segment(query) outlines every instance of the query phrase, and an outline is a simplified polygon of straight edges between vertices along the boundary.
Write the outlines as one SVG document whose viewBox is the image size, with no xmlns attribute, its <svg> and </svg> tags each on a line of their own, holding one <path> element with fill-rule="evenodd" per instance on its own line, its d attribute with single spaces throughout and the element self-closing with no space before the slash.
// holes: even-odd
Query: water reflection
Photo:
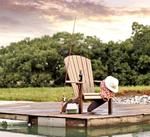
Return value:
<svg viewBox="0 0 150 137">
<path fill-rule="evenodd" d="M 0 130 L 13 132 L 18 133 L 31 134 L 35 135 L 39 135 L 49 137 L 149 137 L 150 135 L 150 124 L 145 125 L 143 124 L 139 125 L 134 125 L 130 126 L 124 125 L 123 127 L 123 125 L 119 127 L 114 127 L 96 128 L 92 128 L 88 129 L 84 128 L 58 128 L 54 127 L 32 126 L 31 127 L 25 126 L 16 126 L 4 127 L 0 127 Z"/>
</svg>

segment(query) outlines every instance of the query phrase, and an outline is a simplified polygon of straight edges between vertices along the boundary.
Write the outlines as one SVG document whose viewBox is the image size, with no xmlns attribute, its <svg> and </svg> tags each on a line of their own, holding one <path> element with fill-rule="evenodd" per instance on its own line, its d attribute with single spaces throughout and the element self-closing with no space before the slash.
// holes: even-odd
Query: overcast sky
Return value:
<svg viewBox="0 0 150 137">
<path fill-rule="evenodd" d="M 0 45 L 7 45 L 11 42 L 19 41 L 27 37 L 32 37 L 30 38 L 39 37 L 43 35 L 52 35 L 57 32 L 66 31 L 72 33 L 73 27 L 73 21 L 76 16 L 77 18 L 76 23 L 75 32 L 80 32 L 86 35 L 96 36 L 105 42 L 112 40 L 114 41 L 123 40 L 131 36 L 131 30 L 132 22 L 136 21 L 145 25 L 150 25 L 150 0 L 0 0 Z"/>
</svg>

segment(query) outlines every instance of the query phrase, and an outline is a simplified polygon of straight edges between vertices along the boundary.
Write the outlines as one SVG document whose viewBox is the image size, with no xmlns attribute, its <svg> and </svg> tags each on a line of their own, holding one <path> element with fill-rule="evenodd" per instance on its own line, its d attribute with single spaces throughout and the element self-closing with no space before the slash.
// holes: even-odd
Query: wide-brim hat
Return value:
<svg viewBox="0 0 150 137">
<path fill-rule="evenodd" d="M 112 76 L 107 76 L 104 80 L 106 88 L 107 88 L 111 91 L 115 93 L 119 92 L 118 91 L 119 80 L 116 78 Z"/>
</svg>

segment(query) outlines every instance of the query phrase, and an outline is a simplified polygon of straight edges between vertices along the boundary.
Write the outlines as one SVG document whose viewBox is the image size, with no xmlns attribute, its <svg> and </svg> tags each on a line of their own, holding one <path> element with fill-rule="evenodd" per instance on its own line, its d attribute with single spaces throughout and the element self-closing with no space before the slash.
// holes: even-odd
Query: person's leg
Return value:
<svg viewBox="0 0 150 137">
<path fill-rule="evenodd" d="M 106 102 L 108 102 L 103 100 L 104 99 L 98 99 L 100 100 L 95 100 L 88 106 L 87 111 L 90 112 L 97 108 L 98 107 Z"/>
</svg>

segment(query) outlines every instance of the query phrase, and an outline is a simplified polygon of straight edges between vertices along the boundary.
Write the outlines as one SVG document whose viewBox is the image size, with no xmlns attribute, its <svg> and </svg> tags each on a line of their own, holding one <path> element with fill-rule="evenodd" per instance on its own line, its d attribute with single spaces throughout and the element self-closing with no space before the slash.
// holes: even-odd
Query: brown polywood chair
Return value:
<svg viewBox="0 0 150 137">
<path fill-rule="evenodd" d="M 96 100 L 101 99 L 100 93 L 95 93 L 94 86 L 94 82 L 96 82 L 100 83 L 100 81 L 94 81 L 93 78 L 92 68 L 91 64 L 91 60 L 85 57 L 77 55 L 70 55 L 72 56 L 67 56 L 64 60 L 65 66 L 69 79 L 69 80 L 64 81 L 67 83 L 71 83 L 71 84 L 73 88 L 74 93 L 74 97 L 77 101 L 79 105 L 79 112 L 80 114 L 83 113 L 83 101 L 92 100 Z M 108 114 L 111 114 L 112 112 L 112 102 L 111 98 L 108 102 Z"/>
</svg>

